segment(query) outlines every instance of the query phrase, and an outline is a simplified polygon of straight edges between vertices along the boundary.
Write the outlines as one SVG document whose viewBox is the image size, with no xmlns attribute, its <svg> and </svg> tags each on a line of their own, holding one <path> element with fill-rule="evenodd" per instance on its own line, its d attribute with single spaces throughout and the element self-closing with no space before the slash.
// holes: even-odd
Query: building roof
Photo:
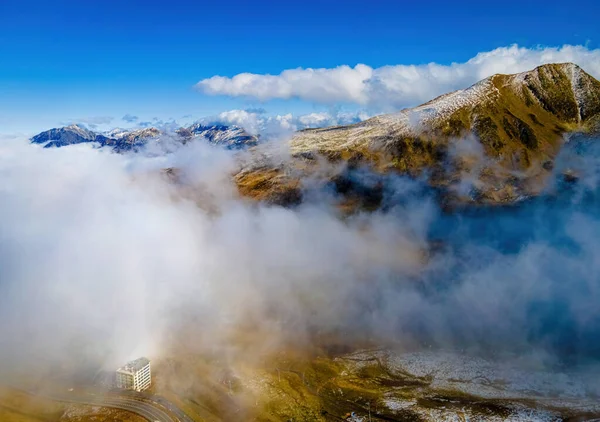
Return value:
<svg viewBox="0 0 600 422">
<path fill-rule="evenodd" d="M 145 357 L 141 357 L 139 358 L 129 362 L 122 367 L 117 370 L 117 372 L 122 372 L 131 374 L 135 374 L 135 373 L 143 368 L 151 362 Z"/>
</svg>

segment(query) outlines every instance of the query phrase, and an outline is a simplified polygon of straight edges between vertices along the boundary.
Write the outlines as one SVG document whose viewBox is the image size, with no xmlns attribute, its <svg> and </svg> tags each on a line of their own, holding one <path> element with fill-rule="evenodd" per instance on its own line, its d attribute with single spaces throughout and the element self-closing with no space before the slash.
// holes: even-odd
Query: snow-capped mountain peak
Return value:
<svg viewBox="0 0 600 422">
<path fill-rule="evenodd" d="M 208 124 L 196 123 L 188 127 L 179 129 L 172 134 L 153 127 L 129 130 L 120 128 L 116 128 L 101 134 L 92 131 L 78 124 L 74 124 L 60 128 L 56 128 L 45 131 L 31 138 L 32 143 L 42 144 L 46 147 L 61 147 L 74 144 L 85 143 L 97 143 L 102 147 L 107 146 L 112 147 L 115 152 L 134 151 L 145 146 L 152 139 L 160 141 L 161 136 L 174 137 L 184 143 L 194 138 L 206 140 L 210 143 L 230 149 L 242 149 L 256 144 L 259 138 L 249 134 L 241 127 L 218 124 Z"/>
</svg>

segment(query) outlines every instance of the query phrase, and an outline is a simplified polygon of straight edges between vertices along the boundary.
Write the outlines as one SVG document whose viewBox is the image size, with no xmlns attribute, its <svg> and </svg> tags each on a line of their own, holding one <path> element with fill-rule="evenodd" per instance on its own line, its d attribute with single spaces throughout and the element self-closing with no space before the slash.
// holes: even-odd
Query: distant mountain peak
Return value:
<svg viewBox="0 0 600 422">
<path fill-rule="evenodd" d="M 41 133 L 30 139 L 32 143 L 42 144 L 46 147 L 57 147 L 87 142 L 95 142 L 103 144 L 109 139 L 105 136 L 91 131 L 81 125 L 76 124 L 72 124 L 65 127 L 52 129 Z"/>
<path fill-rule="evenodd" d="M 61 128 L 56 128 L 45 131 L 31 138 L 32 143 L 42 144 L 46 147 L 61 147 L 74 144 L 85 143 L 97 143 L 102 146 L 112 147 L 114 151 L 119 152 L 134 150 L 144 147 L 150 140 L 157 139 L 168 134 L 156 127 L 141 128 L 129 130 L 116 128 L 102 134 L 94 132 L 79 124 L 72 124 Z M 255 145 L 259 141 L 257 137 L 249 134 L 242 128 L 235 126 L 229 126 L 218 124 L 213 125 L 196 123 L 187 128 L 181 128 L 172 133 L 184 143 L 193 138 L 204 138 L 210 143 L 230 149 L 239 149 Z"/>
<path fill-rule="evenodd" d="M 250 134 L 240 127 L 234 125 L 232 126 L 228 126 L 220 124 L 209 125 L 197 122 L 191 125 L 188 129 L 193 135 L 206 137 L 211 143 L 219 145 L 225 145 L 231 149 L 239 149 L 256 145 L 258 141 L 258 137 Z"/>
</svg>

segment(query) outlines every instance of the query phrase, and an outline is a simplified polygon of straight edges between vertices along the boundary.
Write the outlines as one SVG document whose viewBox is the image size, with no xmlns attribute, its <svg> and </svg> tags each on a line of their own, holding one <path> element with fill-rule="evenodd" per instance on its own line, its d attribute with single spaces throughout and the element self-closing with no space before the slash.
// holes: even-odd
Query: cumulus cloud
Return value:
<svg viewBox="0 0 600 422">
<path fill-rule="evenodd" d="M 196 87 L 205 94 L 255 98 L 261 100 L 297 98 L 311 102 L 328 104 L 339 103 L 350 103 L 376 107 L 402 107 L 420 104 L 449 91 L 465 88 L 478 81 L 497 73 L 516 73 L 529 70 L 539 65 L 556 62 L 574 62 L 595 77 L 600 77 L 600 49 L 591 50 L 583 46 L 566 45 L 561 47 L 525 48 L 515 45 L 477 54 L 466 62 L 447 65 L 433 63 L 418 65 L 393 65 L 374 68 L 364 64 L 353 66 L 343 65 L 335 68 L 305 69 L 301 68 L 285 70 L 278 75 L 242 73 L 232 77 L 216 76 L 199 81 Z"/>
<path fill-rule="evenodd" d="M 246 96 L 264 100 L 275 98 L 290 98 L 294 97 L 305 98 L 318 102 L 329 102 L 333 99 L 339 98 L 341 93 L 352 102 L 362 102 L 363 83 L 372 76 L 373 69 L 363 64 L 359 64 L 353 68 L 345 65 L 332 69 L 292 69 L 283 71 L 280 75 L 261 75 L 246 73 L 239 74 L 231 78 L 216 76 L 199 82 L 196 87 L 209 94 L 220 94 L 234 96 Z"/>
</svg>

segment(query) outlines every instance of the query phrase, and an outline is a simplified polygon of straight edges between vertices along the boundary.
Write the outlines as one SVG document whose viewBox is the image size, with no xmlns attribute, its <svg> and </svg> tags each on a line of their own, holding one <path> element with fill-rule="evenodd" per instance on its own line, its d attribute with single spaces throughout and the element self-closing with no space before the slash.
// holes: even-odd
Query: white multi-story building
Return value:
<svg viewBox="0 0 600 422">
<path fill-rule="evenodd" d="M 146 357 L 142 357 L 127 363 L 116 371 L 116 382 L 117 388 L 130 389 L 137 391 L 142 391 L 150 387 L 151 383 L 151 371 L 150 362 Z"/>
</svg>

